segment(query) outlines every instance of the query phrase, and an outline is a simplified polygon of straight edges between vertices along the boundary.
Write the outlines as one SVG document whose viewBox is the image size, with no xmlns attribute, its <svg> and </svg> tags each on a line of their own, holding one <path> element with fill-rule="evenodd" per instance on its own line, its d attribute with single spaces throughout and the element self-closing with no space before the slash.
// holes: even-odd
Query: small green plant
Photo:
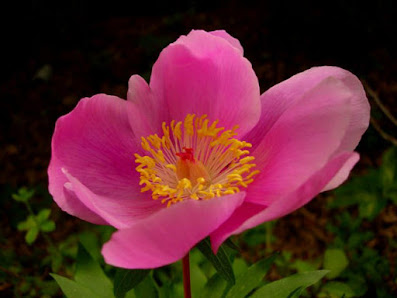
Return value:
<svg viewBox="0 0 397 298">
<path fill-rule="evenodd" d="M 45 233 L 54 231 L 56 227 L 55 222 L 49 219 L 50 213 L 51 215 L 51 210 L 47 208 L 40 210 L 38 214 L 35 214 L 30 204 L 30 200 L 33 196 L 35 192 L 34 190 L 29 190 L 23 187 L 19 189 L 18 193 L 12 195 L 13 199 L 18 202 L 24 203 L 29 213 L 28 217 L 17 225 L 17 229 L 20 231 L 26 231 L 25 238 L 26 243 L 30 245 L 35 242 L 40 232 Z M 49 238 L 45 239 L 50 241 Z"/>
</svg>

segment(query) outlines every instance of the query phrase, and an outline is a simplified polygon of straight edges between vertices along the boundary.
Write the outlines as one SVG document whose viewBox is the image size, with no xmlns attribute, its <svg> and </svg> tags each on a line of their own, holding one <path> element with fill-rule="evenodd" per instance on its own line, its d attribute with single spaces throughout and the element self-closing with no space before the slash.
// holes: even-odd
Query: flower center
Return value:
<svg viewBox="0 0 397 298">
<path fill-rule="evenodd" d="M 250 143 L 235 139 L 237 126 L 229 130 L 217 126 L 219 121 L 215 120 L 211 124 L 206 115 L 199 117 L 193 114 L 188 114 L 184 120 L 179 122 L 171 121 L 170 126 L 163 122 L 162 126 L 163 134 L 161 138 L 156 134 L 146 137 L 142 137 L 142 147 L 149 155 L 142 156 L 135 154 L 135 162 L 139 165 L 135 168 L 140 174 L 141 192 L 151 191 L 153 200 L 161 199 L 161 203 L 167 203 L 167 207 L 175 203 L 188 199 L 203 200 L 239 192 L 241 187 L 246 188 L 248 184 L 253 183 L 253 177 L 260 172 L 252 169 L 257 165 L 251 163 L 254 159 L 246 148 L 252 147 Z"/>
</svg>

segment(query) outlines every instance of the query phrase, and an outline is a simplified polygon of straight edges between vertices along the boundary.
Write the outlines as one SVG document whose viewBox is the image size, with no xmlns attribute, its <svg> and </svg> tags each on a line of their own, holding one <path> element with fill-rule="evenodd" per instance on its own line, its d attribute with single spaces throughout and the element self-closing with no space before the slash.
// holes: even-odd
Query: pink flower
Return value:
<svg viewBox="0 0 397 298">
<path fill-rule="evenodd" d="M 52 157 L 49 169 L 49 190 L 57 204 L 66 212 L 92 223 L 112 225 L 118 229 L 104 246 L 102 252 L 107 263 L 124 268 L 154 268 L 174 262 L 181 258 L 199 241 L 210 235 L 214 252 L 229 236 L 285 215 L 301 207 L 322 191 L 335 188 L 343 182 L 360 157 L 354 150 L 369 123 L 369 105 L 361 83 L 352 73 L 337 67 L 316 67 L 300 73 L 260 94 L 258 81 L 249 61 L 243 57 L 243 49 L 238 41 L 222 30 L 211 32 L 198 30 L 181 37 L 163 50 L 153 68 L 149 86 L 138 74 L 131 77 L 126 101 L 116 97 L 102 94 L 82 99 L 74 110 L 57 121 L 52 141 Z"/>
</svg>

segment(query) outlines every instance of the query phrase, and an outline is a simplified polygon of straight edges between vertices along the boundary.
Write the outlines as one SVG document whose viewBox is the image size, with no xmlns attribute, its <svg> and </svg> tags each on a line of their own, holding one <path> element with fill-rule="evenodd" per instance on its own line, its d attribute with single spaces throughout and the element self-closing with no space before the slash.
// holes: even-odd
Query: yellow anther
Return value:
<svg viewBox="0 0 397 298">
<path fill-rule="evenodd" d="M 195 116 L 194 114 L 188 114 L 185 119 L 184 124 L 184 126 L 185 130 L 188 135 L 193 135 L 194 133 L 193 120 Z"/>
<path fill-rule="evenodd" d="M 261 172 L 258 170 L 256 170 L 250 173 L 250 174 L 245 177 L 245 179 L 249 179 L 253 177 L 253 176 L 258 174 Z"/>
<path fill-rule="evenodd" d="M 151 148 L 147 140 L 143 137 L 141 138 L 142 142 L 141 144 L 143 149 L 147 151 L 150 151 L 151 149 Z"/>
<path fill-rule="evenodd" d="M 174 171 L 175 173 L 176 171 L 176 166 L 173 164 L 167 164 L 165 167 L 170 169 Z"/>
<path fill-rule="evenodd" d="M 198 193 L 194 193 L 190 195 L 190 198 L 194 200 L 199 200 L 199 198 L 197 194 Z"/>
<path fill-rule="evenodd" d="M 169 207 L 179 202 L 190 199 L 195 200 L 205 200 L 226 195 L 238 193 L 241 187 L 246 187 L 253 182 L 253 177 L 258 174 L 259 170 L 252 170 L 256 165 L 250 162 L 255 159 L 249 153 L 250 143 L 236 139 L 238 125 L 228 130 L 218 126 L 219 120 L 212 121 L 205 115 L 198 117 L 193 114 L 188 114 L 183 121 L 171 121 L 170 125 L 162 123 L 163 137 L 154 134 L 142 139 L 142 147 L 148 154 L 144 156 L 135 153 L 136 171 L 140 173 L 141 192 L 151 191 L 152 199 L 158 199 Z"/>
<path fill-rule="evenodd" d="M 252 156 L 249 156 L 245 157 L 241 159 L 240 160 L 240 164 L 244 164 L 249 162 L 255 159 L 256 158 Z"/>
<path fill-rule="evenodd" d="M 225 195 L 230 194 L 234 194 L 235 193 L 232 189 L 228 189 L 224 191 L 223 194 Z"/>
<path fill-rule="evenodd" d="M 181 139 L 181 128 L 182 122 L 178 122 L 175 127 L 174 126 L 173 132 L 176 138 L 179 140 Z"/>
<path fill-rule="evenodd" d="M 205 179 L 203 177 L 199 177 L 198 179 L 197 177 L 197 183 L 200 184 L 204 184 L 205 183 Z"/>
</svg>

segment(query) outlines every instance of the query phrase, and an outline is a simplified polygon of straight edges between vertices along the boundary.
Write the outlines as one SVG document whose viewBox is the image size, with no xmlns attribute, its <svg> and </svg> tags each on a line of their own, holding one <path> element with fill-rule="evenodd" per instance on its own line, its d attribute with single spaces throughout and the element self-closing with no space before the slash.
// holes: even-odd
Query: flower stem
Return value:
<svg viewBox="0 0 397 298">
<path fill-rule="evenodd" d="M 184 297 L 187 298 L 191 298 L 191 294 L 190 275 L 190 270 L 189 253 L 187 253 L 187 255 L 182 259 L 183 269 L 183 274 L 184 292 Z"/>
</svg>

